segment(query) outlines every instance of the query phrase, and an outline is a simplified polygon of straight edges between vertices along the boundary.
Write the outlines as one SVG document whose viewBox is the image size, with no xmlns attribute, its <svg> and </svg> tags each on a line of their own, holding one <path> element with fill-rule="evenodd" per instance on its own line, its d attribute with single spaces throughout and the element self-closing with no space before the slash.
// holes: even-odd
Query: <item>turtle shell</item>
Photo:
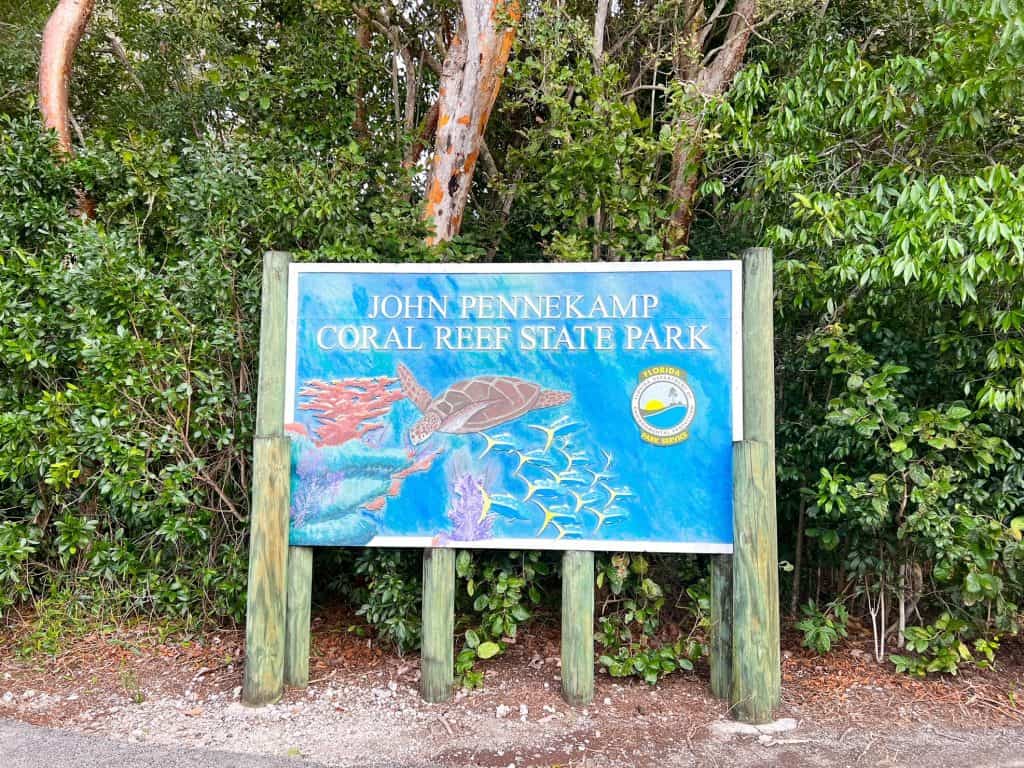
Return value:
<svg viewBox="0 0 1024 768">
<path fill-rule="evenodd" d="M 431 402 L 428 412 L 436 412 L 442 421 L 438 431 L 460 433 L 470 433 L 482 431 L 517 417 L 534 408 L 542 388 L 534 383 L 514 377 L 489 375 L 476 377 L 455 383 Z M 459 425 L 450 429 L 451 424 Z M 468 413 L 468 418 L 462 419 Z"/>
</svg>

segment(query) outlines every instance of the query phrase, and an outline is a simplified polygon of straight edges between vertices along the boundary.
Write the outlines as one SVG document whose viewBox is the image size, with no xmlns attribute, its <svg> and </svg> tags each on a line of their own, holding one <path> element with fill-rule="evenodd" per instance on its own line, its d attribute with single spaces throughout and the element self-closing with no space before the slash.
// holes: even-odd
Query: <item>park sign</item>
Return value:
<svg viewBox="0 0 1024 768">
<path fill-rule="evenodd" d="M 291 444 L 289 543 L 293 546 L 343 545 L 731 553 L 733 544 L 733 442 L 743 438 L 740 261 L 668 263 L 460 265 L 290 264 L 284 417 Z"/>
<path fill-rule="evenodd" d="M 314 545 L 423 546 L 420 694 L 428 702 L 450 701 L 455 684 L 456 548 L 561 549 L 561 690 L 569 705 L 587 706 L 594 694 L 595 549 L 709 552 L 708 648 L 711 690 L 743 722 L 766 723 L 781 698 L 774 448 L 773 271 L 771 251 L 753 247 L 738 262 L 542 265 L 290 265 L 290 254 L 270 251 L 263 257 L 258 388 L 253 454 L 243 702 L 256 706 L 279 701 L 286 685 L 308 685 Z"/>
</svg>

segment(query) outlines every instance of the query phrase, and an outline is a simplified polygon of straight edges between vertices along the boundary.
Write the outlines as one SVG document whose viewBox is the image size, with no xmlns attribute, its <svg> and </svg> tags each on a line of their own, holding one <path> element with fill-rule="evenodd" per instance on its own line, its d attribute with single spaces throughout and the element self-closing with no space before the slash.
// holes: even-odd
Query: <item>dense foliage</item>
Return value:
<svg viewBox="0 0 1024 768">
<path fill-rule="evenodd" d="M 591 4 L 529 5 L 487 137 L 492 162 L 480 166 L 461 238 L 427 249 L 420 214 L 422 172 L 407 161 L 434 93 L 429 71 L 414 94 L 413 128 L 399 107 L 407 75 L 385 34 L 361 46 L 353 7 L 342 0 L 181 4 L 172 14 L 135 0 L 115 0 L 96 15 L 76 61 L 72 109 L 81 138 L 72 160 L 55 162 L 51 138 L 41 134 L 32 91 L 38 40 L 50 3 L 23 0 L 6 4 L 0 23 L 0 384 L 0 608 L 54 594 L 79 606 L 179 617 L 239 619 L 244 606 L 245 550 L 260 253 L 274 247 L 316 260 L 560 260 L 730 257 L 747 245 L 769 244 L 776 250 L 780 552 L 789 564 L 783 609 L 799 617 L 808 645 L 822 652 L 841 642 L 853 617 L 873 624 L 879 659 L 900 644 L 896 666 L 918 674 L 992 662 L 1000 639 L 1017 632 L 1023 596 L 1024 304 L 1024 21 L 1014 0 L 788 3 L 772 7 L 729 94 L 702 104 L 669 76 L 675 2 L 623 3 L 614 7 L 602 66 L 591 60 Z M 707 601 L 702 562 L 693 557 L 613 556 L 600 560 L 600 662 L 612 673 L 654 679 L 699 659 Z M 477 661 L 498 654 L 536 614 L 558 602 L 556 559 L 527 553 L 459 555 L 459 670 L 467 684 L 479 682 Z M 418 644 L 419 553 L 321 553 L 322 588 L 343 594 L 375 630 L 403 651 Z M 688 253 L 669 238 L 668 172 L 682 114 L 699 115 L 702 185 Z M 402 32 L 428 45 L 454 12 L 444 3 L 409 7 Z M 68 216 L 81 189 L 98 204 L 94 222 Z"/>
</svg>

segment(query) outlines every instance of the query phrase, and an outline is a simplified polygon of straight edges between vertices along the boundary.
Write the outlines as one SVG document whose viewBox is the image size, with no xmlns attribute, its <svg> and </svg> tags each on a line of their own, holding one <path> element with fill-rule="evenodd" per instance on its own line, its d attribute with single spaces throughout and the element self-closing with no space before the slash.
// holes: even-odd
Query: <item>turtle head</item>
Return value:
<svg viewBox="0 0 1024 768">
<path fill-rule="evenodd" d="M 419 445 L 430 437 L 441 425 L 441 420 L 439 414 L 432 412 L 427 414 L 412 426 L 409 432 L 409 436 L 413 445 Z"/>
</svg>

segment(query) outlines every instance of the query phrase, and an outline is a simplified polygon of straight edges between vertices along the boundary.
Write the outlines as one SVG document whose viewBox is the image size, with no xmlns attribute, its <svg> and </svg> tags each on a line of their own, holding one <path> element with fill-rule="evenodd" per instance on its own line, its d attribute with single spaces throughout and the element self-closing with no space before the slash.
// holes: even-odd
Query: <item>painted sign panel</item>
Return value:
<svg viewBox="0 0 1024 768">
<path fill-rule="evenodd" d="M 740 438 L 740 262 L 686 262 L 603 265 L 360 265 L 292 264 L 289 280 L 289 327 L 286 420 L 292 443 L 291 544 L 722 552 L 732 551 L 732 440 Z"/>
</svg>

